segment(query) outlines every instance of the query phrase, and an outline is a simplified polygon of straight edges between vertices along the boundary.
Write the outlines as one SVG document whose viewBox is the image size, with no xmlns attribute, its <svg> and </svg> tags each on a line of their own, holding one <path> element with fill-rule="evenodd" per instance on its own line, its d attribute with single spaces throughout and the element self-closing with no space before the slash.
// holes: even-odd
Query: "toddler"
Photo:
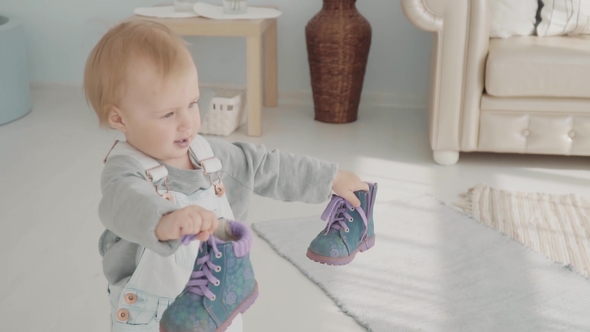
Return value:
<svg viewBox="0 0 590 332">
<path fill-rule="evenodd" d="M 251 237 L 246 226 L 232 220 L 245 220 L 252 194 L 288 201 L 319 203 L 329 200 L 333 191 L 356 207 L 362 205 L 354 192 L 370 190 L 368 185 L 351 172 L 339 170 L 337 164 L 245 143 L 230 143 L 197 135 L 200 125 L 198 72 L 184 40 L 162 25 L 147 21 L 121 23 L 104 35 L 89 55 L 84 72 L 84 89 L 87 100 L 97 115 L 100 126 L 116 129 L 125 135 L 125 142 L 116 142 L 107 155 L 101 178 L 102 199 L 99 206 L 99 217 L 106 229 L 99 242 L 112 310 L 111 331 L 158 331 L 165 311 L 182 294 L 188 290 L 204 299 L 198 306 L 211 331 L 229 329 L 233 331 L 241 330 L 241 313 L 246 309 L 235 298 L 225 299 L 226 311 L 231 307 L 233 312 L 219 314 L 213 305 L 217 297 L 213 287 L 223 282 L 236 284 L 223 287 L 243 287 L 224 270 L 225 280 L 213 274 L 224 266 L 234 266 L 230 259 L 247 259 Z M 253 276 L 250 265 L 244 261 L 239 272 L 247 279 Z M 253 299 L 257 293 L 257 286 L 252 285 L 244 296 Z M 194 325 L 186 330 L 195 331 Z"/>
</svg>

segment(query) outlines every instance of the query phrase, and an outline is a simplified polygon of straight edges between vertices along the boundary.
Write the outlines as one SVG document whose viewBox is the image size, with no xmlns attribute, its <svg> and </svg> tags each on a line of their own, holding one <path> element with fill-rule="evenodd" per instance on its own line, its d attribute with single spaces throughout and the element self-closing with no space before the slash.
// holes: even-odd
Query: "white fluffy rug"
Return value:
<svg viewBox="0 0 590 332">
<path fill-rule="evenodd" d="M 357 256 L 351 264 L 341 267 L 332 267 L 312 262 L 305 255 L 308 244 L 323 227 L 318 216 L 292 220 L 283 220 L 255 223 L 252 228 L 281 255 L 290 261 L 319 286 L 348 314 L 369 330 L 381 332 L 404 331 L 590 331 L 590 282 L 564 265 L 556 263 L 516 241 L 478 222 L 466 214 L 442 204 L 430 196 L 419 196 L 411 198 L 376 204 L 374 212 L 377 243 L 374 248 Z"/>
</svg>

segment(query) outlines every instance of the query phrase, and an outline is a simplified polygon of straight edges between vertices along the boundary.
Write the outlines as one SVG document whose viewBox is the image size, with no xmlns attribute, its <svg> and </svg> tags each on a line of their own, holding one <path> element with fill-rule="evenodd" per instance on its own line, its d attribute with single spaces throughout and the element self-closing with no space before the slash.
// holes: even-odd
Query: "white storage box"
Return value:
<svg viewBox="0 0 590 332">
<path fill-rule="evenodd" d="M 242 90 L 228 89 L 216 89 L 215 94 L 209 105 L 208 110 L 203 119 L 200 130 L 200 134 L 225 136 L 229 135 L 242 125 L 246 123 L 246 117 L 247 113 L 245 109 L 245 92 Z"/>
</svg>

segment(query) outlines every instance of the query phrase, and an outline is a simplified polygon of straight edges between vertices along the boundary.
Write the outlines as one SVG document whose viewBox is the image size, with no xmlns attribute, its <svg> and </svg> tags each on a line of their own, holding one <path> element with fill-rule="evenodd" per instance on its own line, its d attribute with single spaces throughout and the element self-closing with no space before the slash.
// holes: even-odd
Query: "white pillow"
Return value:
<svg viewBox="0 0 590 332">
<path fill-rule="evenodd" d="M 522 36 L 534 34 L 536 21 L 536 17 L 538 6 L 538 0 L 489 0 L 490 22 L 490 38 L 508 38 L 514 36 Z"/>
<path fill-rule="evenodd" d="M 543 7 L 541 11 L 541 22 L 537 28 L 537 36 L 543 36 L 572 35 L 590 34 L 590 0 L 543 0 Z"/>
</svg>

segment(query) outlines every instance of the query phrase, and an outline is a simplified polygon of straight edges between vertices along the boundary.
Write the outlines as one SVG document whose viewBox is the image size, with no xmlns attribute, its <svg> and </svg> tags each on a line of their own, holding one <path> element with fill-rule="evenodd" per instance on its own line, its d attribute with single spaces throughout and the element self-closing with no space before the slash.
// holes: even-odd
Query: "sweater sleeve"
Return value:
<svg viewBox="0 0 590 332">
<path fill-rule="evenodd" d="M 101 182 L 102 198 L 99 205 L 99 218 L 105 227 L 121 238 L 131 242 L 139 244 L 161 255 L 166 256 L 173 254 L 180 245 L 180 240 L 164 241 L 159 241 L 155 234 L 155 228 L 162 216 L 178 209 L 173 203 L 161 197 L 156 191 L 153 184 L 146 177 L 140 164 L 133 158 L 126 156 L 114 156 L 108 160 L 102 173 Z"/>
<path fill-rule="evenodd" d="M 338 164 L 307 156 L 302 156 L 287 152 L 276 150 L 269 150 L 263 145 L 256 145 L 249 143 L 231 143 L 217 139 L 208 139 L 215 153 L 221 160 L 227 173 L 237 181 L 251 188 L 258 195 L 284 201 L 295 201 L 318 204 L 324 202 L 330 198 L 332 191 L 332 185 L 338 169 Z"/>
</svg>

